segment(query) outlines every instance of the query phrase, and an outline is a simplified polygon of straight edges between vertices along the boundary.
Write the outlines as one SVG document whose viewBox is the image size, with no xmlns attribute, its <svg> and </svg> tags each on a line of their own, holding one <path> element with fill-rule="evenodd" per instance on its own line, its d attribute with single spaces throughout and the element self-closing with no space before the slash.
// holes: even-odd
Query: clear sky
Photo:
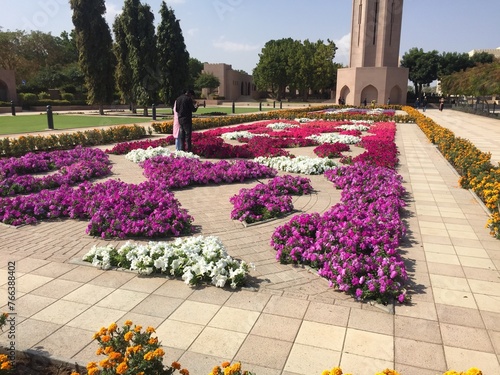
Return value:
<svg viewBox="0 0 500 375">
<path fill-rule="evenodd" d="M 334 61 L 347 65 L 350 39 L 351 0 L 166 0 L 167 5 L 172 8 L 180 22 L 187 49 L 191 56 L 203 62 L 231 64 L 233 68 L 251 73 L 258 62 L 260 52 L 267 41 L 290 37 L 296 40 L 333 40 L 338 48 Z M 415 46 L 425 51 L 436 50 L 440 52 L 468 52 L 473 49 L 494 48 L 500 47 L 500 0 L 404 0 L 400 56 Z M 0 26 L 3 30 L 38 30 L 58 35 L 63 31 L 69 31 L 73 28 L 69 0 L 0 0 Z M 124 0 L 106 0 L 106 18 L 111 29 L 115 15 L 121 12 Z M 150 5 L 157 23 L 159 19 L 160 0 L 140 0 Z"/>
</svg>

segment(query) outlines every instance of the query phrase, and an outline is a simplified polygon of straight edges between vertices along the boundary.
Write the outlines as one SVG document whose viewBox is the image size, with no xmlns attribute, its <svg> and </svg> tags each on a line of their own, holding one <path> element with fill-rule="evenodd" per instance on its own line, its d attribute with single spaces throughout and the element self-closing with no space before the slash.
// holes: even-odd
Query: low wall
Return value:
<svg viewBox="0 0 500 375">
<path fill-rule="evenodd" d="M 11 107 L 0 107 L 0 113 L 11 113 Z M 18 112 L 22 112 L 22 107 L 18 106 L 16 106 L 15 109 L 16 113 Z"/>
<path fill-rule="evenodd" d="M 99 105 L 92 105 L 90 106 L 51 106 L 52 111 L 74 111 L 95 110 L 99 110 Z M 122 110 L 129 109 L 129 105 L 108 105 L 104 107 L 104 111 L 115 110 Z M 32 106 L 29 111 L 41 111 L 45 112 L 47 110 L 47 106 Z"/>
</svg>

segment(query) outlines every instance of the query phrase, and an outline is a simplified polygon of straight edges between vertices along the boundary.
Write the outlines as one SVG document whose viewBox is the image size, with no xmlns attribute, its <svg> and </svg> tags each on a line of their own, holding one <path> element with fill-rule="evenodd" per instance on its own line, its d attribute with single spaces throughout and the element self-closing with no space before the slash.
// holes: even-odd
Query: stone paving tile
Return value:
<svg viewBox="0 0 500 375">
<path fill-rule="evenodd" d="M 209 323 L 208 326 L 239 332 L 246 333 L 250 332 L 250 331 L 259 317 L 260 313 L 247 310 L 238 309 L 229 307 L 222 307 L 213 318 Z"/>
<path fill-rule="evenodd" d="M 53 323 L 62 324 L 67 324 L 71 320 L 86 310 L 90 307 L 90 305 L 69 301 L 62 300 L 58 300 L 53 303 L 45 308 L 41 310 L 32 316 L 33 319 L 40 320 Z"/>
<path fill-rule="evenodd" d="M 237 360 L 247 364 L 247 368 L 252 368 L 253 364 L 279 370 L 283 368 L 289 356 L 293 343 L 254 335 L 248 335 L 235 356 Z"/>
<path fill-rule="evenodd" d="M 500 374 L 500 367 L 498 358 L 495 354 L 472 350 L 447 346 L 444 346 L 444 350 L 448 367 L 454 369 L 462 369 L 465 371 L 472 367 L 478 367 L 486 375 Z"/>
<path fill-rule="evenodd" d="M 398 363 L 411 366 L 416 367 L 443 372 L 447 371 L 447 366 L 442 345 L 425 342 L 409 339 L 396 337 L 394 340 L 395 356 L 395 362 Z"/>
<path fill-rule="evenodd" d="M 389 368 L 389 369 L 393 368 L 393 361 L 377 358 L 367 357 L 358 355 L 351 353 L 343 353 L 340 365 L 343 371 L 347 372 L 348 371 L 353 373 L 351 374 L 370 374 L 374 371 L 380 371 L 376 369 L 383 370 Z"/>
<path fill-rule="evenodd" d="M 236 332 L 212 327 L 206 327 L 190 346 L 189 350 L 198 353 L 225 358 L 233 358 L 236 354 L 247 336 L 245 333 Z"/>
<path fill-rule="evenodd" d="M 315 374 L 321 374 L 323 370 L 330 369 L 340 364 L 341 352 L 315 347 L 317 346 L 311 346 L 295 343 L 292 347 L 284 368 L 286 374 L 298 374 L 302 375 Z"/>
<path fill-rule="evenodd" d="M 411 339 L 413 340 L 438 344 L 442 344 L 442 341 L 440 329 L 440 325 L 437 321 L 401 316 L 394 316 L 394 323 L 395 327 L 394 332 L 395 337 Z"/>
<path fill-rule="evenodd" d="M 46 338 L 38 343 L 34 348 L 36 351 L 42 351 L 45 355 L 66 358 L 71 358 L 79 352 L 93 340 L 86 330 L 67 326 L 63 326 Z M 74 340 L 76 336 L 79 340 Z"/>
<path fill-rule="evenodd" d="M 303 321 L 296 338 L 295 343 L 312 346 L 337 351 L 341 351 L 344 345 L 346 332 L 346 328 L 315 322 Z"/>
</svg>

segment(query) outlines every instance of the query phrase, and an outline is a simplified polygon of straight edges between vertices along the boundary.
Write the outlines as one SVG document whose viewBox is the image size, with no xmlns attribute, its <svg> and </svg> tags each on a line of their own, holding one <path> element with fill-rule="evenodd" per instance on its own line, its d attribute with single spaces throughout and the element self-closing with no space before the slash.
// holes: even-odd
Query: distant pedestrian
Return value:
<svg viewBox="0 0 500 375">
<path fill-rule="evenodd" d="M 423 110 L 424 113 L 426 111 L 427 103 L 427 98 L 425 97 L 424 96 L 422 104 Z"/>
<path fill-rule="evenodd" d="M 197 111 L 198 105 L 193 99 L 195 94 L 193 90 L 186 90 L 185 93 L 177 98 L 176 101 L 175 109 L 177 113 L 180 127 L 180 136 L 182 139 L 182 151 L 192 152 L 192 113 Z"/>
<path fill-rule="evenodd" d="M 173 136 L 175 140 L 175 147 L 176 151 L 182 151 L 183 140 L 182 133 L 180 130 L 180 127 L 178 115 L 176 108 L 176 103 L 175 101 L 173 108 L 174 117 L 173 118 Z"/>
<path fill-rule="evenodd" d="M 366 97 L 363 101 L 363 106 L 366 107 L 367 105 L 367 99 Z"/>
<path fill-rule="evenodd" d="M 387 105 L 390 105 L 391 101 L 390 96 L 387 101 Z"/>
<path fill-rule="evenodd" d="M 439 104 L 439 109 L 441 112 L 444 108 L 444 98 L 441 98 Z"/>
<path fill-rule="evenodd" d="M 374 109 L 376 104 L 376 102 L 377 101 L 373 100 L 371 102 L 371 108 Z"/>
<path fill-rule="evenodd" d="M 415 102 L 415 108 L 418 109 L 420 108 L 420 102 L 418 98 L 417 98 Z"/>
</svg>

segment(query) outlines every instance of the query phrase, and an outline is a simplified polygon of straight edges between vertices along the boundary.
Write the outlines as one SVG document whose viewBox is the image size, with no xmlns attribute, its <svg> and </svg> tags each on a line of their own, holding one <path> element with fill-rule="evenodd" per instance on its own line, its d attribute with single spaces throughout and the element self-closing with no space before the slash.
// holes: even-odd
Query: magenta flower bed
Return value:
<svg viewBox="0 0 500 375">
<path fill-rule="evenodd" d="M 250 179 L 272 177 L 276 176 L 276 171 L 273 169 L 255 162 L 246 160 L 240 160 L 231 162 L 223 160 L 216 163 L 210 162 L 203 162 L 197 159 L 191 158 L 182 158 L 159 156 L 145 161 L 140 165 L 144 168 L 144 174 L 148 179 L 156 181 L 164 181 L 167 187 L 172 188 L 181 188 L 190 185 L 198 185 L 240 182 Z"/>
<path fill-rule="evenodd" d="M 231 213 L 231 219 L 239 220 L 248 223 L 252 223 L 268 219 L 282 216 L 293 211 L 292 195 L 297 195 L 310 194 L 312 190 L 309 179 L 299 176 L 295 177 L 288 175 L 281 177 L 275 177 L 266 184 L 261 183 L 250 189 L 241 189 L 238 194 L 230 198 L 230 201 L 234 207 Z"/>
<path fill-rule="evenodd" d="M 315 148 L 313 151 L 318 157 L 325 158 L 325 157 L 332 158 L 337 158 L 342 157 L 341 152 L 346 152 L 350 150 L 350 146 L 346 144 L 336 142 L 331 144 L 325 143 Z"/>
<path fill-rule="evenodd" d="M 359 299 L 374 299 L 387 304 L 393 297 L 402 302 L 406 300 L 404 282 L 407 278 L 405 266 L 398 252 L 399 242 L 405 233 L 405 227 L 399 215 L 399 211 L 404 205 L 402 198 L 404 191 L 400 177 L 390 169 L 362 164 L 358 164 L 325 172 L 325 177 L 332 181 L 337 187 L 343 189 L 342 200 L 322 215 L 315 213 L 294 216 L 289 223 L 277 228 L 272 236 L 271 244 L 277 251 L 276 258 L 285 263 L 289 262 L 307 264 L 318 269 L 318 273 L 329 280 L 332 285 L 340 290 L 354 294 Z"/>
<path fill-rule="evenodd" d="M 51 189 L 65 185 L 73 185 L 97 177 L 105 176 L 111 174 L 111 168 L 108 156 L 102 151 L 98 149 L 91 149 L 78 147 L 72 150 L 34 153 L 29 153 L 24 156 L 4 159 L 0 160 L 0 197 L 13 196 L 19 194 L 25 194 L 37 192 L 46 189 Z M 31 176 L 30 173 L 41 173 L 54 171 L 59 169 L 54 173 L 40 177 Z"/>
</svg>

